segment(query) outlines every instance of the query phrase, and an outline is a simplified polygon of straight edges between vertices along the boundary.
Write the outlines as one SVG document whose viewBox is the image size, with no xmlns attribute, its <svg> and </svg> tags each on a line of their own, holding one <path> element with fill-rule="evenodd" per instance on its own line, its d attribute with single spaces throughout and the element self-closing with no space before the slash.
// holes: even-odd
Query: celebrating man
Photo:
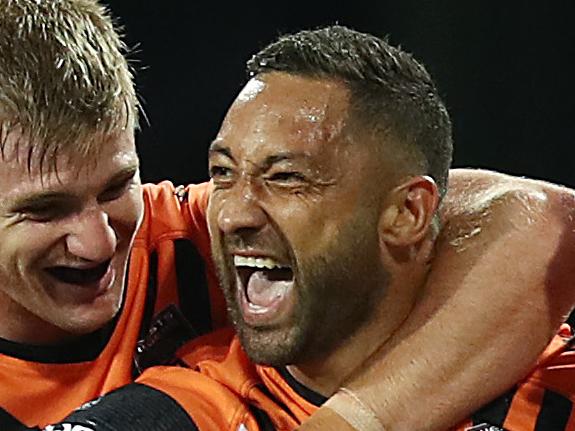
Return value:
<svg viewBox="0 0 575 431">
<path fill-rule="evenodd" d="M 338 26 L 284 37 L 257 54 L 248 64 L 252 77 L 234 102 L 210 151 L 210 171 L 214 185 L 208 213 L 213 255 L 238 337 L 226 330 L 195 341 L 180 351 L 180 359 L 195 371 L 181 367 L 151 368 L 134 383 L 71 415 L 66 421 L 93 430 L 197 429 L 206 430 L 294 429 L 351 378 L 354 370 L 363 370 L 376 352 L 397 367 L 397 350 L 406 350 L 419 331 L 436 331 L 434 351 L 414 351 L 404 362 L 417 364 L 419 357 L 469 340 L 474 329 L 466 315 L 455 321 L 446 318 L 445 309 L 461 307 L 461 286 L 452 291 L 450 280 L 465 284 L 493 282 L 475 295 L 464 294 L 466 314 L 481 311 L 508 295 L 502 283 L 517 276 L 539 293 L 566 282 L 557 275 L 572 252 L 572 222 L 564 207 L 572 204 L 572 193 L 538 183 L 522 182 L 498 174 L 459 172 L 453 176 L 441 218 L 438 207 L 446 191 L 451 150 L 450 120 L 426 70 L 410 56 L 379 39 Z M 562 329 L 539 361 L 536 370 L 509 393 L 461 423 L 458 429 L 572 429 L 573 364 L 568 329 Z M 344 389 L 325 404 L 357 429 L 431 429 L 455 424 L 459 410 L 442 391 L 457 391 L 463 406 L 477 389 L 467 385 L 500 377 L 500 370 L 471 359 L 475 354 L 473 344 L 456 372 L 412 384 L 412 400 L 430 404 L 428 393 L 436 395 L 437 410 L 419 420 L 375 414 L 367 398 L 358 396 L 358 390 Z M 553 243 L 544 281 L 528 250 L 519 250 L 532 271 L 509 271 L 500 256 L 516 256 L 517 235 L 544 248 Z M 515 327 L 519 308 L 539 305 L 506 303 L 508 327 Z M 452 413 L 443 423 L 429 417 L 446 410 Z M 366 373 L 357 378 L 369 389 Z M 433 243 L 446 254 L 433 255 Z M 465 264 L 451 260 L 458 253 Z M 497 264 L 489 261 L 497 251 Z M 531 229 L 539 225 L 541 236 Z"/>
</svg>

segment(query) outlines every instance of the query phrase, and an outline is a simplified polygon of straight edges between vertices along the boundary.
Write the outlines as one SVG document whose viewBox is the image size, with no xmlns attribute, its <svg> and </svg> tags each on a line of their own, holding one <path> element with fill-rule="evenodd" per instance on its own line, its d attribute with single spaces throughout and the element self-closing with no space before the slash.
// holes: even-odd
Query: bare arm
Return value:
<svg viewBox="0 0 575 431">
<path fill-rule="evenodd" d="M 442 430 L 452 426 L 520 380 L 530 370 L 575 301 L 575 291 L 570 285 L 575 269 L 570 269 L 575 256 L 575 199 L 573 191 L 541 182 L 525 180 L 485 171 L 455 170 L 450 179 L 450 193 L 444 204 L 444 225 L 431 272 L 421 299 L 411 316 L 394 338 L 395 343 L 388 343 L 347 384 L 377 415 L 387 430 Z M 308 431 L 322 429 L 353 430 L 341 418 L 327 408 L 323 408 L 299 429 Z"/>
</svg>

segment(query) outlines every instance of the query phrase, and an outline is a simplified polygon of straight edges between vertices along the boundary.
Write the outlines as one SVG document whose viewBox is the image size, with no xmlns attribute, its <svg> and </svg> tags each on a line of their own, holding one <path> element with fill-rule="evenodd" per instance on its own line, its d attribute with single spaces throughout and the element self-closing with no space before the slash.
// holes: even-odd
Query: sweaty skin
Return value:
<svg viewBox="0 0 575 431">
<path fill-rule="evenodd" d="M 522 179 L 482 170 L 457 169 L 450 172 L 449 192 L 443 204 L 442 217 L 445 222 L 439 238 L 433 265 L 424 293 L 405 325 L 384 348 L 377 352 L 344 385 L 353 390 L 376 414 L 386 430 L 440 431 L 452 426 L 521 379 L 533 366 L 538 356 L 570 311 L 575 300 L 575 292 L 569 288 L 573 270 L 570 264 L 575 256 L 575 193 L 571 190 L 540 181 Z M 298 429 L 304 431 L 323 429 L 354 430 L 344 420 L 325 406 Z M 400 344 L 392 342 L 405 337 L 407 341 Z M 487 385 L 484 379 L 488 373 L 490 377 Z"/>
</svg>

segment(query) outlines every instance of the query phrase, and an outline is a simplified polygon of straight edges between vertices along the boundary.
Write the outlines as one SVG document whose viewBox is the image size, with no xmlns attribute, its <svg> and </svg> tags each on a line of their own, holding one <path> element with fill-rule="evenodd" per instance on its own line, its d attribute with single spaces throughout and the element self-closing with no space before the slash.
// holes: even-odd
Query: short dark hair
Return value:
<svg viewBox="0 0 575 431">
<path fill-rule="evenodd" d="M 302 31 L 295 34 L 282 36 L 253 56 L 247 63 L 248 77 L 275 71 L 321 79 L 325 78 L 343 81 L 350 91 L 351 114 L 364 125 L 374 130 L 387 132 L 397 139 L 413 161 L 413 156 L 426 175 L 430 175 L 436 182 L 442 196 L 446 193 L 448 171 L 452 155 L 452 130 L 449 115 L 427 70 L 409 54 L 391 45 L 384 39 L 336 25 L 310 31 Z"/>
</svg>

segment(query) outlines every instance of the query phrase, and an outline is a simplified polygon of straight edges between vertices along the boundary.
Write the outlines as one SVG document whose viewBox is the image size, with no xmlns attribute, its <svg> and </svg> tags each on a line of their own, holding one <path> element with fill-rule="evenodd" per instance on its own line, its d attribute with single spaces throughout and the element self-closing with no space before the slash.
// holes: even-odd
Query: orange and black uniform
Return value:
<svg viewBox="0 0 575 431">
<path fill-rule="evenodd" d="M 248 359 L 231 331 L 223 330 L 196 340 L 180 349 L 180 355 L 188 367 L 157 367 L 148 369 L 138 381 L 103 398 L 90 407 L 75 412 L 67 420 L 68 427 L 74 431 L 73 425 L 84 431 L 184 431 L 188 430 L 217 431 L 227 430 L 236 431 L 292 430 L 313 413 L 326 399 L 296 381 L 287 370 L 255 365 Z M 575 413 L 573 409 L 573 399 L 575 392 L 575 352 L 570 329 L 565 325 L 541 357 L 534 371 L 512 390 L 475 413 L 470 419 L 452 429 L 452 431 L 493 431 L 502 430 L 525 431 L 575 431 Z M 64 424 L 59 424 L 54 430 L 64 430 Z"/>
<path fill-rule="evenodd" d="M 121 311 L 110 324 L 98 331 L 66 345 L 45 347 L 23 345 L 0 339 L 0 431 L 18 429 L 20 422 L 30 426 L 42 426 L 60 420 L 80 405 L 105 393 L 132 382 L 138 373 L 134 358 L 141 369 L 150 364 L 161 363 L 179 347 L 175 343 L 183 341 L 194 333 L 201 334 L 224 324 L 225 318 L 224 301 L 216 285 L 216 280 L 209 262 L 209 240 L 205 218 L 205 210 L 209 193 L 209 184 L 204 184 L 175 190 L 171 183 L 165 182 L 158 185 L 144 185 L 145 216 L 142 225 L 136 236 L 130 259 L 127 282 Z M 179 313 L 171 304 L 175 304 L 191 322 L 191 327 L 178 319 Z M 161 336 L 169 331 L 167 343 Z"/>
</svg>

